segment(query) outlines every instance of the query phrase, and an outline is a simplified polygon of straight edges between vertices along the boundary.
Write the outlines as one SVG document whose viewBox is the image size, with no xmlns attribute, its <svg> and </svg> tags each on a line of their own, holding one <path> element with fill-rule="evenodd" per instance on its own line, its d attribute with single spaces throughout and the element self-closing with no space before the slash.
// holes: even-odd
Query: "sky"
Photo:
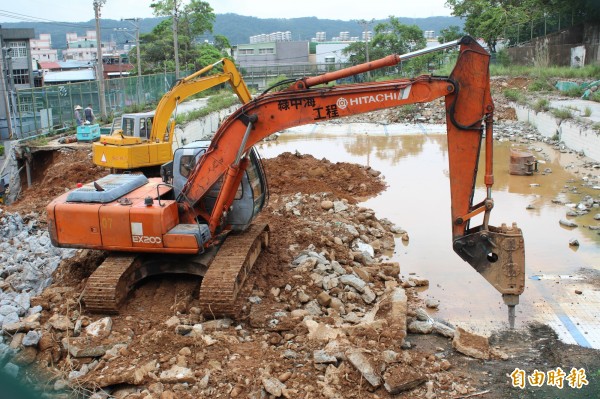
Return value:
<svg viewBox="0 0 600 399">
<path fill-rule="evenodd" d="M 292 18 L 313 16 L 323 19 L 350 20 L 357 19 L 384 19 L 390 16 L 420 18 L 435 16 L 450 16 L 451 10 L 445 7 L 445 0 L 422 0 L 412 1 L 374 0 L 359 3 L 346 0 L 282 0 L 205 0 L 210 4 L 216 14 L 233 13 L 261 18 Z M 0 22 L 43 21 L 78 22 L 88 21 L 94 18 L 93 0 L 29 0 L 14 2 L 6 0 L 0 6 Z M 146 18 L 153 17 L 150 0 L 106 0 L 101 10 L 101 18 L 118 20 L 122 18 Z"/>
</svg>

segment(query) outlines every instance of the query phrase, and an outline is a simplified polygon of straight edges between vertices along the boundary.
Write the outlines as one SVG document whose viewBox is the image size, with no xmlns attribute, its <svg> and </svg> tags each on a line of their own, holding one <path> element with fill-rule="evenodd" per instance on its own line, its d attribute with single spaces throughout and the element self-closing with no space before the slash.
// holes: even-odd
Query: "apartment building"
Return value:
<svg viewBox="0 0 600 399">
<path fill-rule="evenodd" d="M 30 40 L 35 37 L 33 29 L 8 29 L 0 28 L 0 47 L 1 51 L 0 62 L 0 69 L 2 72 L 0 78 L 0 140 L 10 138 L 11 134 L 9 130 L 9 124 L 12 128 L 12 134 L 16 135 L 20 130 L 19 122 L 16 116 L 18 113 L 16 97 L 16 90 L 22 88 L 31 88 L 34 84 L 34 80 L 37 75 L 37 70 L 34 66 L 31 55 Z"/>
<path fill-rule="evenodd" d="M 41 62 L 51 62 L 58 61 L 58 49 L 52 49 L 51 34 L 39 34 L 39 38 L 30 39 L 31 55 L 32 59 Z"/>
</svg>

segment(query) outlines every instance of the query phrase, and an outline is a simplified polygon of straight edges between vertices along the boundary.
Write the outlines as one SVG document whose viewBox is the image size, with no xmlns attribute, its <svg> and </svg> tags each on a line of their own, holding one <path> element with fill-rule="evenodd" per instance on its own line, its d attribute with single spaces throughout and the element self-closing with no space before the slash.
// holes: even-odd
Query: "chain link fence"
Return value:
<svg viewBox="0 0 600 399">
<path fill-rule="evenodd" d="M 26 138 L 37 135 L 68 130 L 75 126 L 74 107 L 79 104 L 83 109 L 90 103 L 97 117 L 100 115 L 99 98 L 99 85 L 98 80 L 80 83 L 71 83 L 26 89 L 18 89 L 17 94 L 17 122 L 14 128 L 18 139 Z M 108 116 L 112 117 L 127 112 L 139 111 L 146 104 L 157 103 L 164 94 L 173 87 L 176 81 L 174 72 L 149 75 L 109 79 L 105 80 L 105 96 Z"/>
</svg>

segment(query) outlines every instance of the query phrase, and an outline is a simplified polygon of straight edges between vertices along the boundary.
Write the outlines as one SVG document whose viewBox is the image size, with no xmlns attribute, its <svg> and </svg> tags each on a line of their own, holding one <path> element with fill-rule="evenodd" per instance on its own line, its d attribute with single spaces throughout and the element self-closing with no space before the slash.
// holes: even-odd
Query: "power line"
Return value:
<svg viewBox="0 0 600 399">
<path fill-rule="evenodd" d="M 45 24 L 61 26 L 70 27 L 81 29 L 95 29 L 95 26 L 89 25 L 82 25 L 77 23 L 61 22 L 38 17 L 17 13 L 5 10 L 0 10 L 0 16 L 2 16 L 24 22 L 41 23 Z M 100 30 L 113 31 L 113 27 L 109 28 L 105 27 Z"/>
</svg>

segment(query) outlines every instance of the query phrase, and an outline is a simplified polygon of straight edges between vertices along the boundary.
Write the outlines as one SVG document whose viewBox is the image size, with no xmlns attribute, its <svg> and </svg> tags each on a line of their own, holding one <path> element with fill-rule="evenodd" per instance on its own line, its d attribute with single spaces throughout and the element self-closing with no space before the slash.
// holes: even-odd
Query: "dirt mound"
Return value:
<svg viewBox="0 0 600 399">
<path fill-rule="evenodd" d="M 56 151 L 39 151 L 35 153 L 33 160 L 32 187 L 23 189 L 17 201 L 10 206 L 10 211 L 24 213 L 35 212 L 41 217 L 41 221 L 45 221 L 45 207 L 55 198 L 67 191 L 76 187 L 78 183 L 90 182 L 108 174 L 108 170 L 95 165 L 91 160 L 92 154 L 90 148 L 70 148 L 66 147 Z"/>
<path fill-rule="evenodd" d="M 281 195 L 285 194 L 330 192 L 333 196 L 345 199 L 354 204 L 358 200 L 373 196 L 385 189 L 385 183 L 377 178 L 381 173 L 368 167 L 346 163 L 332 163 L 326 159 L 318 160 L 309 155 L 294 154 L 287 152 L 275 158 L 265 160 L 264 163 L 271 194 Z"/>
</svg>

